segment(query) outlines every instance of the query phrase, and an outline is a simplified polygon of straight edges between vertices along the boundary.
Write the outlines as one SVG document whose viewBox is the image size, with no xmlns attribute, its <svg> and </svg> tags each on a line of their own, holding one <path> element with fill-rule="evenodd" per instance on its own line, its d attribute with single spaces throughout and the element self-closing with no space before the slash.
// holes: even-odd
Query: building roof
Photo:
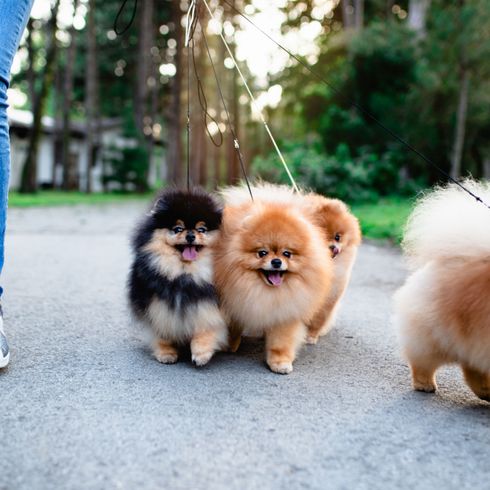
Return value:
<svg viewBox="0 0 490 490">
<path fill-rule="evenodd" d="M 32 127 L 33 119 L 33 112 L 26 110 L 22 110 L 9 107 L 7 111 L 8 120 L 11 131 L 28 130 Z M 42 131 L 46 134 L 52 134 L 60 130 L 60 122 L 57 123 L 56 119 L 50 116 L 42 116 Z M 86 123 L 83 121 L 70 121 L 70 131 L 73 137 L 83 138 L 86 136 L 87 130 Z M 99 131 L 105 131 L 118 128 L 120 127 L 122 122 L 121 118 L 103 118 L 99 120 Z"/>
</svg>

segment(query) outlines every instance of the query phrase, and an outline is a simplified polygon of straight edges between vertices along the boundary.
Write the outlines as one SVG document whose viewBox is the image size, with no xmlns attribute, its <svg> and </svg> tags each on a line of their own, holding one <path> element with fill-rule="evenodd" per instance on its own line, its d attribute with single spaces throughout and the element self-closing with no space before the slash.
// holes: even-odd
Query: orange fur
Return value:
<svg viewBox="0 0 490 490">
<path fill-rule="evenodd" d="M 178 361 L 178 351 L 176 347 L 171 342 L 161 339 L 155 339 L 153 347 L 153 353 L 155 358 L 160 362 L 166 364 L 172 364 Z"/>
<path fill-rule="evenodd" d="M 476 395 L 490 402 L 490 258 L 472 259 L 454 257 L 450 262 L 441 259 L 432 261 L 416 271 L 396 294 L 396 307 L 403 351 L 409 362 L 412 370 L 413 385 L 415 389 L 425 391 L 436 391 L 435 372 L 442 364 L 457 363 L 462 366 L 467 383 Z"/>
<path fill-rule="evenodd" d="M 322 232 L 291 205 L 255 202 L 226 207 L 223 217 L 222 237 L 217 246 L 215 257 L 215 281 L 221 300 L 222 309 L 234 331 L 266 337 L 267 363 L 274 372 L 290 373 L 297 349 L 304 339 L 304 328 L 301 323 L 309 322 L 320 307 L 330 288 L 332 272 L 332 261 L 324 258 L 329 254 Z M 273 259 L 280 259 L 284 270 L 282 282 L 278 287 L 269 284 L 262 270 L 269 268 Z M 263 257 L 258 256 L 261 250 L 267 250 L 267 255 Z M 291 253 L 291 257 L 284 256 L 285 251 Z M 236 342 L 236 334 L 231 333 Z"/>
<path fill-rule="evenodd" d="M 414 389 L 431 392 L 436 390 L 435 372 L 442 364 L 457 363 L 462 367 L 467 384 L 478 397 L 490 402 L 490 222 L 487 209 L 479 203 L 469 198 L 457 184 L 449 184 L 443 187 L 437 187 L 420 198 L 407 222 L 403 242 L 404 251 L 409 263 L 415 270 L 395 295 L 395 317 L 399 331 L 402 350 L 410 365 Z M 490 201 L 490 182 L 465 179 L 462 184 L 485 201 Z"/>
<path fill-rule="evenodd" d="M 312 319 L 307 324 L 308 331 L 307 342 L 313 344 L 317 342 L 320 335 L 325 335 L 332 327 L 340 301 L 346 290 L 349 282 L 352 268 L 357 254 L 357 250 L 361 242 L 361 233 L 358 221 L 350 212 L 347 206 L 340 200 L 327 198 L 314 194 L 309 194 L 304 197 L 304 209 L 306 213 L 324 232 L 330 250 L 335 251 L 333 263 L 333 285 L 323 305 Z"/>
<path fill-rule="evenodd" d="M 224 342 L 219 332 L 209 329 L 205 330 L 199 330 L 194 333 L 190 344 L 193 362 L 198 366 L 201 366 L 207 364 L 215 352 L 219 350 Z"/>
</svg>

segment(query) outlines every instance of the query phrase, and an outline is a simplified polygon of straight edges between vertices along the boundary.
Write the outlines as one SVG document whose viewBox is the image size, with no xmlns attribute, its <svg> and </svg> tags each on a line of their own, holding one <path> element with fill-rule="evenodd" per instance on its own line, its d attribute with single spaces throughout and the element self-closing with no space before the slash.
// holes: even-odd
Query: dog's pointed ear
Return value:
<svg viewBox="0 0 490 490">
<path fill-rule="evenodd" d="M 163 213 L 168 210 L 169 200 L 168 195 L 165 193 L 161 193 L 155 200 L 152 207 L 148 213 L 149 216 L 153 216 L 158 213 Z"/>
<path fill-rule="evenodd" d="M 158 206 L 159 199 L 157 199 L 153 204 L 151 208 L 148 212 L 147 215 L 150 216 L 154 216 L 156 214 Z"/>
<path fill-rule="evenodd" d="M 319 209 L 320 213 L 327 215 L 338 215 L 348 213 L 348 209 L 345 203 L 337 199 L 329 199 L 324 201 Z"/>
<path fill-rule="evenodd" d="M 251 222 L 253 216 L 252 213 L 250 213 L 243 217 L 241 221 L 241 227 L 243 230 L 247 230 L 250 228 Z"/>
</svg>

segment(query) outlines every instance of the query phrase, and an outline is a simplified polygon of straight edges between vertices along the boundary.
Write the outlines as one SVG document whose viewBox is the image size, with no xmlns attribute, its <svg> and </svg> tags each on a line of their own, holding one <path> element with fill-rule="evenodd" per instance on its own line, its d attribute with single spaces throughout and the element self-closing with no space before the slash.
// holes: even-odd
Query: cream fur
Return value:
<svg viewBox="0 0 490 490">
<path fill-rule="evenodd" d="M 490 211 L 453 185 L 445 188 L 439 188 L 422 199 L 409 220 L 404 245 L 412 265 L 417 268 L 395 295 L 395 320 L 403 353 L 411 366 L 414 389 L 431 392 L 436 389 L 435 372 L 439 366 L 449 363 L 461 364 L 468 385 L 481 399 L 490 400 Z M 464 183 L 484 199 L 490 199 L 489 185 L 468 180 Z"/>
<path fill-rule="evenodd" d="M 424 264 L 436 258 L 449 257 L 477 257 L 490 256 L 490 210 L 464 192 L 454 184 L 444 187 L 440 187 L 419 200 L 414 211 L 409 220 L 405 230 L 403 245 L 404 250 L 412 266 L 416 267 Z M 471 179 L 467 179 L 462 183 L 486 202 L 490 204 L 490 182 L 478 182 Z"/>
<path fill-rule="evenodd" d="M 326 335 L 332 328 L 335 322 L 337 313 L 340 307 L 342 298 L 346 290 L 349 283 L 353 267 L 357 254 L 357 247 L 342 251 L 343 252 L 334 259 L 334 275 L 332 283 L 332 289 L 328 297 L 328 302 L 335 305 L 329 317 L 327 317 L 325 322 L 320 331 L 320 335 Z"/>
<path fill-rule="evenodd" d="M 216 331 L 220 347 L 224 347 L 227 342 L 227 328 L 225 323 L 217 306 L 208 302 L 200 302 L 194 307 L 187 308 L 183 314 L 176 313 L 175 310 L 170 310 L 164 302 L 154 299 L 148 309 L 148 319 L 157 337 L 180 344 L 188 343 L 196 333 L 204 331 Z"/>
<path fill-rule="evenodd" d="M 444 287 L 441 283 L 441 276 L 449 272 L 456 280 L 465 273 L 465 269 L 469 264 L 465 261 L 457 261 L 453 264 L 443 264 L 436 261 L 432 261 L 413 273 L 395 295 L 396 324 L 398 328 L 399 339 L 405 356 L 410 359 L 421 360 L 426 355 L 432 352 L 440 352 L 441 364 L 450 362 L 465 363 L 486 372 L 490 373 L 490 334 L 484 335 L 477 335 L 473 338 L 469 335 L 462 335 L 461 329 L 449 322 L 443 321 L 439 309 L 439 288 Z M 486 330 L 490 330 L 490 322 Z"/>
<path fill-rule="evenodd" d="M 251 190 L 255 201 L 268 203 L 291 204 L 297 204 L 304 194 L 301 190 L 299 194 L 295 192 L 293 188 L 285 185 L 276 185 L 265 182 L 259 182 L 251 185 Z M 251 202 L 250 194 L 246 185 L 242 184 L 238 186 L 222 188 L 219 192 L 228 206 L 239 206 Z"/>
<path fill-rule="evenodd" d="M 197 283 L 212 283 L 213 279 L 213 253 L 211 247 L 218 237 L 219 231 L 214 231 L 208 232 L 207 240 L 209 244 L 201 250 L 198 261 L 186 262 L 181 260 L 181 254 L 165 244 L 165 235 L 171 232 L 165 229 L 154 231 L 153 239 L 145 246 L 144 250 L 152 253 L 152 263 L 156 270 L 161 274 L 172 280 L 183 274 L 190 274 Z"/>
</svg>

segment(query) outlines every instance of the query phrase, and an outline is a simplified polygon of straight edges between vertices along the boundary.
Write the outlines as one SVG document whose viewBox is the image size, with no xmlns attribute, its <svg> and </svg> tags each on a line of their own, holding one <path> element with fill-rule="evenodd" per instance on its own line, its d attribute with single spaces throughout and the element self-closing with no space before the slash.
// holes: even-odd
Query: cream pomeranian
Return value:
<svg viewBox="0 0 490 490">
<path fill-rule="evenodd" d="M 285 375 L 291 372 L 298 347 L 305 341 L 305 323 L 310 321 L 321 306 L 330 289 L 332 272 L 332 259 L 325 260 L 329 249 L 321 230 L 310 221 L 288 201 L 286 189 L 281 200 L 279 191 L 277 201 L 270 197 L 266 199 L 255 198 L 254 202 L 246 199 L 246 191 L 241 188 L 223 192 L 227 204 L 223 213 L 222 236 L 217 246 L 215 256 L 215 283 L 220 297 L 222 310 L 229 325 L 231 336 L 231 350 L 237 350 L 241 334 L 266 337 L 266 361 L 271 370 Z"/>
<path fill-rule="evenodd" d="M 312 344 L 316 344 L 319 337 L 329 332 L 333 325 L 340 301 L 346 290 L 349 283 L 352 269 L 357 255 L 357 251 L 361 241 L 361 231 L 357 218 L 351 214 L 346 204 L 337 199 L 331 199 L 315 194 L 307 194 L 303 200 L 303 206 L 314 222 L 323 229 L 333 258 L 333 276 L 332 287 L 321 308 L 317 313 L 307 324 L 308 332 L 306 342 Z"/>
<path fill-rule="evenodd" d="M 490 401 L 490 210 L 474 200 L 454 184 L 443 188 L 438 188 L 421 199 L 408 221 L 403 244 L 406 255 L 415 270 L 395 296 L 395 316 L 403 352 L 411 367 L 414 390 L 433 392 L 437 389 L 435 378 L 436 371 L 442 364 L 455 363 L 461 365 L 467 385 L 479 398 Z M 469 179 L 463 183 L 474 193 L 490 203 L 490 183 L 479 183 Z"/>
</svg>

